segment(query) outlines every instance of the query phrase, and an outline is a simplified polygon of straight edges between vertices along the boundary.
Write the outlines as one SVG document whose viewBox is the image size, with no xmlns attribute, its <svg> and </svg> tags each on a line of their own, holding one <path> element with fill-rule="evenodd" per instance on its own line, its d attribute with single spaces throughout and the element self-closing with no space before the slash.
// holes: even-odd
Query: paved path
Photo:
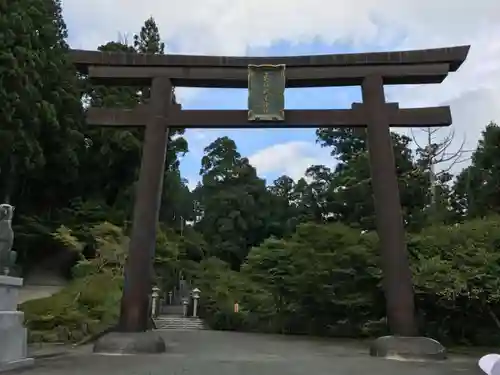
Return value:
<svg viewBox="0 0 500 375">
<path fill-rule="evenodd" d="M 349 341 L 337 341 L 284 336 L 240 333 L 201 331 L 170 331 L 162 332 L 169 347 L 167 354 L 152 356 L 108 356 L 91 354 L 89 348 L 79 349 L 72 355 L 51 359 L 39 360 L 35 368 L 14 372 L 26 375 L 190 375 L 377 375 L 429 375 L 480 374 L 473 358 L 453 358 L 443 363 L 403 362 L 386 360 L 369 357 L 365 345 Z"/>
<path fill-rule="evenodd" d="M 57 274 L 57 272 L 41 268 L 36 269 L 31 271 L 24 280 L 24 285 L 19 294 L 19 304 L 31 300 L 49 297 L 68 285 L 68 281 Z"/>
<path fill-rule="evenodd" d="M 54 286 L 32 285 L 26 285 L 20 289 L 19 294 L 19 305 L 29 300 L 33 300 L 38 299 L 49 297 L 58 292 L 64 287 L 62 286 Z"/>
</svg>

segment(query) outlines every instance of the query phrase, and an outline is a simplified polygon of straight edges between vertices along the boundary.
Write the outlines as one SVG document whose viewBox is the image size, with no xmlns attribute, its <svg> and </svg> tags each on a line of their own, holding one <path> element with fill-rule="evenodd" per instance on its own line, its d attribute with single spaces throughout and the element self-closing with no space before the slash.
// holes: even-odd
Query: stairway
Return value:
<svg viewBox="0 0 500 375">
<path fill-rule="evenodd" d="M 181 317 L 183 316 L 183 306 L 181 305 L 164 305 L 166 306 L 161 306 L 160 311 L 160 315 L 175 315 Z"/>
<path fill-rule="evenodd" d="M 159 316 L 154 319 L 156 330 L 200 330 L 207 329 L 202 319 L 189 316 L 184 317 L 185 311 L 183 302 L 192 300 L 191 292 L 192 288 L 189 282 L 180 277 L 177 287 L 176 285 L 169 294 L 169 304 L 161 304 L 159 310 Z M 188 315 L 192 315 L 194 313 L 189 309 Z"/>
<path fill-rule="evenodd" d="M 161 315 L 154 319 L 157 330 L 198 330 L 207 329 L 203 321 L 199 318 L 178 316 L 179 315 Z"/>
</svg>

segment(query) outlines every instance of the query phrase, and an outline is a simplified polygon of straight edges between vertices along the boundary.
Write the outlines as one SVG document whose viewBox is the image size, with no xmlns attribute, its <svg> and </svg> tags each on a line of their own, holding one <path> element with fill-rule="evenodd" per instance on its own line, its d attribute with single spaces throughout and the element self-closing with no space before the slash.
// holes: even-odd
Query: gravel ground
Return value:
<svg viewBox="0 0 500 375">
<path fill-rule="evenodd" d="M 179 375 L 274 375 L 280 374 L 293 375 L 425 375 L 480 374 L 475 357 L 453 357 L 444 362 L 411 362 L 387 360 L 370 357 L 365 343 L 353 341 L 318 339 L 302 337 L 211 331 L 166 331 L 162 333 L 168 345 L 167 353 L 160 355 L 114 356 L 92 354 L 90 345 L 74 351 L 67 355 L 38 360 L 33 368 L 11 372 L 11 374 L 40 375 Z"/>
</svg>

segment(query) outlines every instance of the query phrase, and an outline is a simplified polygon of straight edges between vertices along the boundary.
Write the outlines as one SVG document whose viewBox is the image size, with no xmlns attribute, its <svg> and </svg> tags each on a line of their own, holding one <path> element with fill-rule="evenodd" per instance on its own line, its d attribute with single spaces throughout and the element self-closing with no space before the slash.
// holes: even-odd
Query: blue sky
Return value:
<svg viewBox="0 0 500 375">
<path fill-rule="evenodd" d="M 279 129 L 257 130 L 249 129 L 219 130 L 215 129 L 211 131 L 204 131 L 201 137 L 195 132 L 188 130 L 187 136 L 190 143 L 202 144 L 206 145 L 218 137 L 227 136 L 235 141 L 241 154 L 250 157 L 260 150 L 269 148 L 277 144 L 289 144 L 295 142 L 315 143 L 316 139 L 315 129 Z M 286 108 L 291 109 L 314 109 L 349 108 L 354 101 L 361 101 L 360 89 L 356 87 L 346 87 L 342 88 L 324 88 L 286 89 Z M 201 94 L 187 101 L 184 107 L 188 109 L 247 109 L 247 89 L 208 89 Z M 282 56 L 308 54 L 348 53 L 353 51 L 345 46 L 328 45 L 318 42 L 296 45 L 281 42 L 266 48 L 249 50 L 247 55 L 260 56 Z M 197 178 L 202 151 L 199 147 L 195 147 L 182 161 L 182 174 L 191 181 Z M 270 165 L 261 169 L 266 171 L 264 177 L 270 182 L 280 176 L 283 171 Z M 329 156 L 329 150 L 323 148 L 318 144 L 313 156 L 321 155 L 321 160 L 333 165 L 334 159 Z"/>
<path fill-rule="evenodd" d="M 181 2 L 170 0 L 142 0 L 139 8 L 133 0 L 63 0 L 63 11 L 70 35 L 69 41 L 72 48 L 93 49 L 110 40 L 126 39 L 130 42 L 148 17 L 154 16 L 169 53 L 226 55 L 278 56 L 364 52 L 442 47 L 472 43 L 471 52 L 464 66 L 440 85 L 388 88 L 386 92 L 388 99 L 406 107 L 450 104 L 454 119 L 454 128 L 459 145 L 465 138 L 467 148 L 474 148 L 481 131 L 490 120 L 500 120 L 500 107 L 497 99 L 500 95 L 500 2 L 493 0 L 457 3 L 453 0 L 419 0 L 285 0 L 185 0 Z M 241 154 L 249 158 L 261 176 L 270 182 L 283 173 L 299 179 L 307 167 L 313 164 L 335 165 L 328 151 L 317 144 L 314 129 L 290 130 L 189 130 L 186 135 L 191 150 L 182 161 L 182 171 L 192 187 L 197 181 L 203 148 L 218 137 L 227 136 L 235 140 Z M 288 89 L 286 93 L 286 108 L 301 108 L 322 109 L 331 108 L 348 108 L 352 102 L 360 101 L 360 91 L 358 87 L 348 88 Z M 199 109 L 245 109 L 247 104 L 247 90 L 197 89 L 179 89 L 178 94 L 184 108 Z M 423 135 L 415 131 L 417 141 Z M 440 136 L 445 137 L 449 130 L 445 130 Z"/>
</svg>

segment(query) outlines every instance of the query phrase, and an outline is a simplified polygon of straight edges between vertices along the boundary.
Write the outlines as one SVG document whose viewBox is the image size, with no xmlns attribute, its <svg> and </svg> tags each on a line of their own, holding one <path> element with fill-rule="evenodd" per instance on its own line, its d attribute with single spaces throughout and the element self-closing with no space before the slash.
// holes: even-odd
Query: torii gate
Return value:
<svg viewBox="0 0 500 375">
<path fill-rule="evenodd" d="M 457 71 L 467 57 L 469 45 L 448 48 L 393 52 L 285 57 L 247 57 L 160 55 L 73 50 L 69 53 L 73 62 L 80 72 L 88 74 L 93 81 L 100 84 L 144 87 L 151 86 L 151 96 L 148 104 L 141 104 L 133 109 L 89 108 L 87 120 L 88 124 L 97 126 L 132 127 L 145 126 L 145 135 L 139 179 L 136 194 L 131 239 L 126 269 L 126 281 L 122 299 L 119 329 L 123 332 L 146 332 L 148 325 L 148 297 L 151 287 L 151 263 L 154 255 L 156 228 L 161 197 L 168 128 L 311 128 L 366 127 L 378 234 L 380 238 L 383 274 L 389 326 L 393 334 L 401 336 L 415 336 L 417 331 L 414 313 L 414 297 L 411 273 L 404 236 L 404 228 L 390 132 L 390 127 L 427 127 L 451 125 L 451 115 L 449 106 L 407 109 L 400 109 L 397 103 L 385 103 L 384 85 L 441 83 L 449 73 Z M 304 87 L 350 86 L 361 85 L 363 103 L 354 103 L 351 109 L 329 110 L 285 110 L 284 105 L 284 88 Z M 250 88 L 249 110 L 182 110 L 178 104 L 171 104 L 173 86 L 195 87 Z"/>
</svg>

